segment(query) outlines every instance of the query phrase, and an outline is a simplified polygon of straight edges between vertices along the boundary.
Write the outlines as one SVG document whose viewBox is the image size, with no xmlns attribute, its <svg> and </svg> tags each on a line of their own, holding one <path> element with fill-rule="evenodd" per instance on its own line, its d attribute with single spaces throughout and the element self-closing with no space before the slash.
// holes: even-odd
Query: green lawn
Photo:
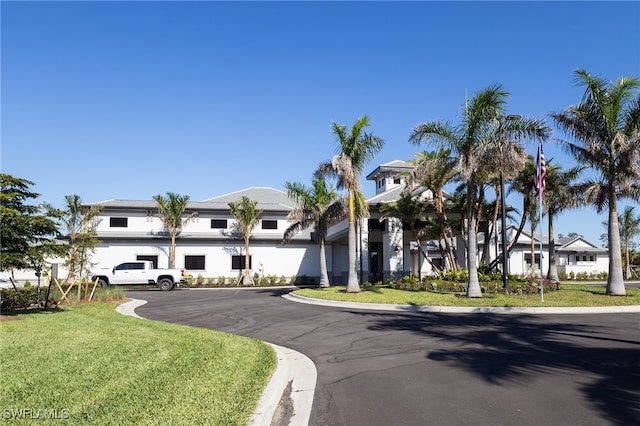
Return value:
<svg viewBox="0 0 640 426">
<path fill-rule="evenodd" d="M 640 289 L 632 288 L 627 288 L 627 295 L 623 297 L 617 296 L 606 296 L 604 287 L 586 285 L 564 284 L 559 291 L 545 292 L 543 303 L 539 294 L 533 295 L 519 295 L 489 294 L 479 299 L 464 298 L 462 294 L 428 292 L 424 291 L 416 292 L 379 287 L 368 287 L 355 294 L 346 293 L 345 287 L 338 286 L 325 289 L 304 289 L 296 290 L 294 294 L 313 298 L 354 302 L 412 305 L 439 306 L 499 307 L 558 307 L 603 306 L 640 305 Z"/>
<path fill-rule="evenodd" d="M 27 424 L 33 422 L 32 416 L 56 414 L 74 424 L 87 423 L 109 425 L 139 424 L 144 425 L 246 425 L 277 362 L 273 349 L 260 341 L 208 330 L 127 317 L 116 312 L 113 304 L 93 303 L 66 307 L 58 311 L 23 314 L 19 320 L 1 321 L 0 326 L 0 407 L 3 417 L 25 415 Z M 58 420 L 38 421 L 37 424 L 60 424 Z"/>
</svg>

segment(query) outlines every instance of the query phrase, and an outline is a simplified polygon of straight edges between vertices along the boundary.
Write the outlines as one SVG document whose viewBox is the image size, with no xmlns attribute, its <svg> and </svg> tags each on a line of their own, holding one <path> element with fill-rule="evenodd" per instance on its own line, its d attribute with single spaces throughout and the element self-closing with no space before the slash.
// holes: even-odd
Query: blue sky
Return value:
<svg viewBox="0 0 640 426">
<path fill-rule="evenodd" d="M 409 131 L 420 122 L 440 119 L 457 121 L 466 96 L 497 82 L 510 91 L 508 112 L 542 118 L 579 101 L 584 89 L 573 85 L 573 71 L 582 68 L 611 80 L 628 75 L 640 76 L 640 2 L 95 2 L 1 2 L 2 172 L 33 181 L 43 201 L 62 206 L 65 194 L 79 194 L 86 203 L 110 199 L 145 199 L 171 191 L 188 195 L 195 201 L 257 185 L 282 189 L 285 181 L 309 182 L 314 168 L 336 152 L 336 139 L 330 131 L 331 122 L 350 125 L 363 114 L 370 116 L 371 130 L 386 141 L 383 151 L 367 166 L 367 173 L 382 163 L 396 159 L 406 160 L 427 147 L 408 144 Z M 597 244 L 607 215 L 596 215 L 592 208 L 564 213 L 556 222 L 556 233 L 578 232 Z M 547 160 L 568 168 L 575 164 L 551 141 L 544 146 Z M 362 181 L 366 196 L 374 194 L 374 183 Z M 536 147 L 531 143 L 526 149 L 534 155 Z"/>
</svg>

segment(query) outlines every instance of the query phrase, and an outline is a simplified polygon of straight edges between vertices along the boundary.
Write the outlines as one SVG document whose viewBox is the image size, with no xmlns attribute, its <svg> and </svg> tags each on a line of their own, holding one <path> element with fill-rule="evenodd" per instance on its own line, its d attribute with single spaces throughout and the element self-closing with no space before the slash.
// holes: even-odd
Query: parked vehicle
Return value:
<svg viewBox="0 0 640 426">
<path fill-rule="evenodd" d="M 103 288 L 112 285 L 143 285 L 154 284 L 164 291 L 172 290 L 176 284 L 182 283 L 186 283 L 186 278 L 184 269 L 154 269 L 152 261 L 137 261 L 133 262 L 126 262 L 115 266 L 111 269 L 102 269 L 93 273 L 92 280 L 98 280 L 98 284 Z"/>
</svg>

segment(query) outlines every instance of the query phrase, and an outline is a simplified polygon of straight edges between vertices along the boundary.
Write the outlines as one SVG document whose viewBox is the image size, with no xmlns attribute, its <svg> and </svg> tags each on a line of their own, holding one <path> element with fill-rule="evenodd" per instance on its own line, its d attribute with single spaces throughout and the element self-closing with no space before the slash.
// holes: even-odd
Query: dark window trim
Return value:
<svg viewBox="0 0 640 426">
<path fill-rule="evenodd" d="M 245 269 L 245 255 L 232 255 L 231 260 L 231 269 L 234 270 L 240 270 L 240 271 Z M 249 269 L 251 269 L 252 265 L 252 257 L 250 254 L 249 259 Z"/>
<path fill-rule="evenodd" d="M 206 270 L 206 255 L 184 255 L 184 261 L 185 269 L 190 270 Z M 198 265 L 201 261 L 203 265 Z M 193 265 L 194 262 L 198 263 Z"/>
<path fill-rule="evenodd" d="M 128 227 L 128 217 L 110 217 L 110 227 L 114 228 L 115 227 L 124 228 Z"/>
<path fill-rule="evenodd" d="M 269 230 L 276 230 L 278 229 L 278 225 L 277 220 L 262 220 L 262 229 Z"/>
<path fill-rule="evenodd" d="M 211 229 L 227 229 L 228 227 L 228 220 L 226 219 L 211 219 L 210 225 Z M 224 225 L 224 226 L 221 225 L 225 224 Z"/>
</svg>

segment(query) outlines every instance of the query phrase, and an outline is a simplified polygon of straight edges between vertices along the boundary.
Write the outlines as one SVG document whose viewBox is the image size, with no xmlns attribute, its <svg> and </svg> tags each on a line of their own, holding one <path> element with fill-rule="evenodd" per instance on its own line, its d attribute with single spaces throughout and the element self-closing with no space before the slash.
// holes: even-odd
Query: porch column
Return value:
<svg viewBox="0 0 640 426">
<path fill-rule="evenodd" d="M 358 222 L 356 247 L 357 249 L 357 273 L 360 284 L 369 281 L 369 250 L 368 219 L 364 218 Z"/>
<path fill-rule="evenodd" d="M 383 234 L 383 252 L 384 256 L 383 271 L 383 278 L 402 278 L 404 267 L 403 229 L 401 220 L 394 218 L 388 218 L 387 223 L 386 230 Z"/>
</svg>

